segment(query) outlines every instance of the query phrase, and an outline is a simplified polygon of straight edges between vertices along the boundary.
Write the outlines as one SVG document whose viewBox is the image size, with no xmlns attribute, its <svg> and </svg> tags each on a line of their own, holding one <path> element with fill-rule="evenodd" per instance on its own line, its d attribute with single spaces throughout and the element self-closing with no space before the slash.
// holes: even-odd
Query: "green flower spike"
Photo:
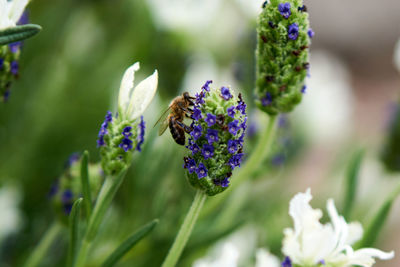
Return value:
<svg viewBox="0 0 400 267">
<path fill-rule="evenodd" d="M 247 119 L 246 114 L 246 104 L 242 101 L 241 96 L 237 97 L 232 94 L 230 89 L 226 87 L 222 87 L 219 89 L 210 89 L 209 85 L 212 81 L 207 81 L 200 93 L 196 95 L 196 99 L 192 117 L 193 121 L 190 134 L 189 143 L 187 147 L 190 150 L 184 160 L 185 161 L 184 168 L 187 169 L 187 175 L 190 183 L 195 187 L 200 189 L 210 196 L 220 193 L 227 189 L 229 185 L 229 180 L 234 169 L 240 166 L 243 155 L 242 151 Z"/>
<path fill-rule="evenodd" d="M 150 103 L 155 94 L 157 88 L 158 76 L 157 70 L 150 76 L 137 85 L 134 89 L 133 84 L 135 71 L 139 70 L 139 63 L 135 63 L 126 70 L 122 80 L 119 93 L 118 108 L 118 112 L 113 118 L 112 112 L 108 111 L 101 126 L 98 137 L 97 144 L 100 149 L 101 159 L 102 166 L 106 174 L 112 175 L 116 175 L 123 169 L 129 166 L 132 158 L 132 152 L 135 150 L 141 151 L 141 146 L 144 141 L 145 124 L 141 115 Z"/>
<path fill-rule="evenodd" d="M 51 198 L 58 217 L 63 224 L 68 224 L 68 215 L 70 214 L 73 204 L 78 198 L 82 197 L 83 191 L 82 193 L 81 175 L 80 171 L 82 158 L 80 154 L 75 153 L 71 155 L 66 163 L 66 167 L 63 173 L 52 186 L 49 195 Z M 104 174 L 99 164 L 89 164 L 88 167 L 89 186 L 92 198 L 91 202 L 95 200 L 94 197 L 97 195 L 104 180 Z"/>
<path fill-rule="evenodd" d="M 271 115 L 275 115 L 282 112 L 290 112 L 295 106 L 301 102 L 302 96 L 306 89 L 305 82 L 305 78 L 309 69 L 308 56 L 308 49 L 314 33 L 309 26 L 308 16 L 306 9 L 301 0 L 273 0 L 263 5 L 263 10 L 259 17 L 257 30 L 258 38 L 258 43 L 256 53 L 257 62 L 256 81 L 256 104 L 262 110 Z"/>
</svg>

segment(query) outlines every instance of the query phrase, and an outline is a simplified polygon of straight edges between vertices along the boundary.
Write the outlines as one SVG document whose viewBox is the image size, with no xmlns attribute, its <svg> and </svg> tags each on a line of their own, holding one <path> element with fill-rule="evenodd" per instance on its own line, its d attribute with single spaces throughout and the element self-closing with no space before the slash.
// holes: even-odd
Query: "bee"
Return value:
<svg viewBox="0 0 400 267">
<path fill-rule="evenodd" d="M 168 108 L 160 117 L 156 123 L 155 126 L 160 123 L 159 132 L 158 132 L 160 137 L 163 134 L 168 127 L 169 127 L 172 136 L 176 143 L 180 145 L 185 145 L 185 132 L 190 133 L 192 129 L 188 126 L 183 123 L 185 117 L 190 118 L 194 110 L 189 107 L 194 106 L 194 97 L 190 96 L 188 92 L 185 92 L 180 96 L 175 97 L 171 102 Z"/>
</svg>

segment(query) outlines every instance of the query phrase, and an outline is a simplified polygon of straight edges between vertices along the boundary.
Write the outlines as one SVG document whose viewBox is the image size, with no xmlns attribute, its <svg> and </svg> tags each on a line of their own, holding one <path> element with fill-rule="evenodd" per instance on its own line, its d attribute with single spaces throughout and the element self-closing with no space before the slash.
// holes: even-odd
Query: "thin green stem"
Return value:
<svg viewBox="0 0 400 267">
<path fill-rule="evenodd" d="M 232 179 L 232 189 L 237 186 L 241 184 L 244 180 L 248 179 L 254 172 L 258 170 L 258 169 L 262 163 L 266 158 L 270 152 L 275 135 L 276 129 L 276 120 L 277 116 L 270 116 L 268 122 L 267 126 L 264 131 L 260 136 L 254 150 L 250 155 L 246 162 L 246 163 L 243 167 L 239 169 L 238 173 L 234 179 Z"/>
<path fill-rule="evenodd" d="M 101 222 L 107 210 L 111 203 L 114 196 L 122 182 L 124 178 L 126 173 L 126 168 L 116 176 L 106 177 L 100 192 L 93 211 L 90 217 L 88 225 L 83 239 L 79 253 L 78 253 L 75 266 L 84 266 L 92 242 L 96 236 Z"/>
<path fill-rule="evenodd" d="M 275 138 L 276 128 L 276 116 L 270 116 L 266 127 L 259 137 L 256 145 L 250 156 L 245 162 L 244 166 L 239 169 L 237 174 L 232 177 L 231 182 L 230 189 L 225 192 L 213 198 L 206 206 L 203 215 L 205 216 L 213 211 L 220 206 L 223 201 L 228 198 L 232 192 L 235 192 L 235 188 L 251 177 L 253 173 L 257 171 L 270 152 L 273 142 Z M 229 209 L 224 208 L 224 213 L 232 213 Z M 236 207 L 231 207 L 234 209 Z"/>
<path fill-rule="evenodd" d="M 52 244 L 55 239 L 62 229 L 62 225 L 61 225 L 55 221 L 47 230 L 38 244 L 30 255 L 25 263 L 24 267 L 34 267 L 38 266 Z"/>
<path fill-rule="evenodd" d="M 162 267 L 171 267 L 175 266 L 190 236 L 193 229 L 195 223 L 201 210 L 207 196 L 207 195 L 200 190 L 198 190 L 193 201 L 189 211 L 186 216 L 183 223 L 167 256 L 163 263 Z"/>
</svg>

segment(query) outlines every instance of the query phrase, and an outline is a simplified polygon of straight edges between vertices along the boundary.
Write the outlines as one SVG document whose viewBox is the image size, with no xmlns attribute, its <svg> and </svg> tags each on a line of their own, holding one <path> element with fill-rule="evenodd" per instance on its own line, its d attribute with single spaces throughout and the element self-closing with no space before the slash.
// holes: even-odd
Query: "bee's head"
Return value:
<svg viewBox="0 0 400 267">
<path fill-rule="evenodd" d="M 190 96 L 188 92 L 184 92 L 183 94 L 183 98 L 192 105 L 194 105 L 194 102 L 191 100 L 195 99 L 194 97 Z"/>
</svg>

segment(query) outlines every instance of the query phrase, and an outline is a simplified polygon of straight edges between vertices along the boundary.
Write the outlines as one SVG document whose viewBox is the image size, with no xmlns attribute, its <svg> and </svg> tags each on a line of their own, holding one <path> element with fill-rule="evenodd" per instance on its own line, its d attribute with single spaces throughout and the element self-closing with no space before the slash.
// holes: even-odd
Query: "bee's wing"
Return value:
<svg viewBox="0 0 400 267">
<path fill-rule="evenodd" d="M 159 131 L 159 135 L 162 135 L 168 127 L 169 123 L 167 119 L 168 115 L 169 115 L 170 107 L 168 107 L 162 114 L 157 121 L 154 126 L 154 127 L 158 124 L 160 124 Z"/>
</svg>

